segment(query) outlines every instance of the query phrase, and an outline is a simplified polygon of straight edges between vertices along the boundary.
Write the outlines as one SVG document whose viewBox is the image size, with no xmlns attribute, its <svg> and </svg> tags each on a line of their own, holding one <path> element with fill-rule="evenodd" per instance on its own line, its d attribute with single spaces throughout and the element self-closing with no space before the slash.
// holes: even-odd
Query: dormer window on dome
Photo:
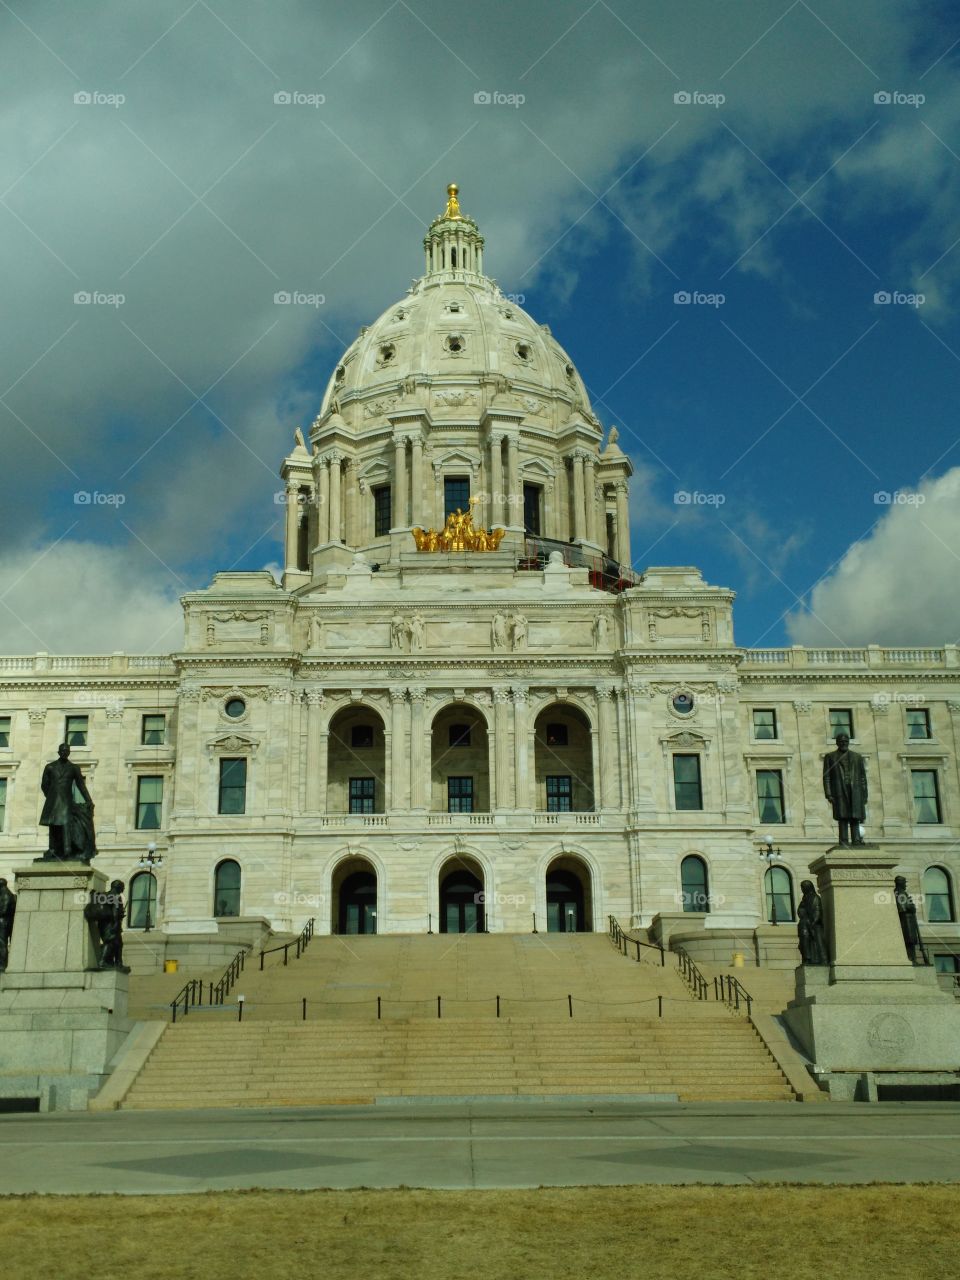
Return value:
<svg viewBox="0 0 960 1280">
<path fill-rule="evenodd" d="M 385 343 L 380 346 L 376 362 L 380 365 L 385 365 L 393 362 L 396 356 L 396 346 L 392 343 Z"/>
<path fill-rule="evenodd" d="M 466 340 L 463 334 L 448 334 L 445 338 L 443 344 L 446 351 L 451 355 L 460 355 L 465 353 L 466 345 Z"/>
</svg>

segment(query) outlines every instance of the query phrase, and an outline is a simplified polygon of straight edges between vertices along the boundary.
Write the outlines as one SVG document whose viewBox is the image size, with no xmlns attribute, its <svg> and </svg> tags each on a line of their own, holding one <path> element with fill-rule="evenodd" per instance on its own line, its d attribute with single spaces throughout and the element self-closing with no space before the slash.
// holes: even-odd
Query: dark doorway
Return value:
<svg viewBox="0 0 960 1280">
<path fill-rule="evenodd" d="M 466 869 L 457 869 L 443 878 L 440 888 L 440 931 L 444 933 L 476 933 L 485 931 L 483 896 L 483 885 L 479 878 Z"/>
<path fill-rule="evenodd" d="M 584 895 L 583 886 L 578 876 L 569 871 L 555 870 L 549 872 L 547 878 L 547 910 L 548 932 L 579 932 L 584 930 Z"/>
<path fill-rule="evenodd" d="M 338 933 L 343 934 L 376 934 L 377 896 L 376 876 L 372 873 L 361 871 L 352 874 L 343 881 L 339 891 L 339 922 Z"/>
</svg>

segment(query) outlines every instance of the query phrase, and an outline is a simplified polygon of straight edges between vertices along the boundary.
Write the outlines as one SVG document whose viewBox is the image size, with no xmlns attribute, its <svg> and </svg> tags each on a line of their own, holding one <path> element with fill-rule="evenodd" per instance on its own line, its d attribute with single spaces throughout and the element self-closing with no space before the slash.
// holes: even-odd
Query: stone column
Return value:
<svg viewBox="0 0 960 1280">
<path fill-rule="evenodd" d="M 415 526 L 429 524 L 424 518 L 423 503 L 423 435 L 418 432 L 411 436 L 411 524 Z"/>
<path fill-rule="evenodd" d="M 299 568 L 298 555 L 300 505 L 299 500 L 299 485 L 292 480 L 288 480 L 286 486 L 286 507 L 285 565 L 288 572 L 295 571 Z"/>
<path fill-rule="evenodd" d="M 584 451 L 577 449 L 572 453 L 574 524 L 574 540 L 581 541 L 585 536 L 584 468 Z"/>
<path fill-rule="evenodd" d="M 597 513 L 595 467 L 595 459 L 592 453 L 587 452 L 584 459 L 585 536 L 587 541 L 596 544 L 599 540 L 597 534 Z"/>
<path fill-rule="evenodd" d="M 334 450 L 330 455 L 330 510 L 328 536 L 331 542 L 341 542 L 341 497 L 342 475 L 341 470 L 342 454 Z"/>
<path fill-rule="evenodd" d="M 511 692 L 514 706 L 514 763 L 515 785 L 515 809 L 531 809 L 529 776 L 530 772 L 529 767 L 527 733 L 527 704 L 528 690 L 524 688 L 512 688 Z"/>
<path fill-rule="evenodd" d="M 491 501 L 489 518 L 491 527 L 504 524 L 503 511 L 503 493 L 502 435 L 497 434 L 490 437 L 490 452 L 491 466 L 490 470 L 491 484 Z"/>
<path fill-rule="evenodd" d="M 317 503 L 317 545 L 322 547 L 329 539 L 330 475 L 328 463 L 328 455 L 323 455 L 319 461 L 319 489 Z"/>
<path fill-rule="evenodd" d="M 325 698 L 322 690 L 310 689 L 305 694 L 308 712 L 307 739 L 306 811 L 308 815 L 326 812 L 327 756 L 327 734 L 323 730 L 322 722 Z"/>
<path fill-rule="evenodd" d="M 404 782 L 405 766 L 407 761 L 406 706 L 406 690 L 403 686 L 390 687 L 391 711 L 390 793 L 389 810 L 396 811 L 406 808 L 406 787 Z"/>
<path fill-rule="evenodd" d="M 426 691 L 425 686 L 414 686 L 409 689 L 411 734 L 410 741 L 410 810 L 422 812 L 427 809 L 427 793 L 424 783 L 429 779 L 430 761 L 425 750 L 424 728 Z"/>
<path fill-rule="evenodd" d="M 407 527 L 407 484 L 406 461 L 406 437 L 397 433 L 393 439 L 395 453 L 394 466 L 393 506 L 393 528 L 402 529 Z"/>
<path fill-rule="evenodd" d="M 519 441 L 517 433 L 512 433 L 507 436 L 508 452 L 508 474 L 506 523 L 510 526 L 516 526 L 523 527 L 523 504 L 519 473 Z"/>
<path fill-rule="evenodd" d="M 494 701 L 494 719 L 495 795 L 492 807 L 500 810 L 513 808 L 510 781 L 509 728 L 509 718 L 508 707 L 510 700 L 510 691 L 506 688 L 496 688 L 493 693 Z"/>
<path fill-rule="evenodd" d="M 602 685 L 596 689 L 599 712 L 599 730 L 598 735 L 600 792 L 595 798 L 595 808 L 607 810 L 619 808 L 619 763 L 621 758 L 618 746 L 612 686 Z"/>
<path fill-rule="evenodd" d="M 358 505 L 359 494 L 358 487 L 358 461 L 354 457 L 347 460 L 345 475 L 345 540 L 348 546 L 355 548 L 359 546 L 361 541 L 358 516 L 359 516 Z"/>
<path fill-rule="evenodd" d="M 617 556 L 618 563 L 628 566 L 632 563 L 631 556 L 628 505 L 628 486 L 625 478 L 615 482 L 616 500 Z"/>
</svg>

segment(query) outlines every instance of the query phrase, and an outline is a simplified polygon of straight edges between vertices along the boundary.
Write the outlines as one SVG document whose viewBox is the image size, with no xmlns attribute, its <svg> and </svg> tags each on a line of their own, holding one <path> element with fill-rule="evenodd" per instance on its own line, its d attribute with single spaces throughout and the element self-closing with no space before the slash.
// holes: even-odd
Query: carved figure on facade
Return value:
<svg viewBox="0 0 960 1280">
<path fill-rule="evenodd" d="M 39 861 L 79 861 L 89 863 L 96 853 L 93 819 L 94 805 L 79 767 L 70 761 L 70 746 L 64 742 L 58 749 L 58 759 L 45 765 L 41 780 L 41 789 L 45 799 L 39 824 L 48 827 L 48 849 Z M 74 788 L 82 798 L 81 802 L 74 801 Z"/>
<path fill-rule="evenodd" d="M 324 648 L 324 627 L 322 619 L 319 615 L 314 615 L 310 623 L 310 648 L 318 650 Z"/>
<path fill-rule="evenodd" d="M 399 650 L 403 649 L 406 636 L 406 623 L 404 617 L 399 613 L 394 613 L 391 619 L 390 632 L 391 647 Z"/>
<path fill-rule="evenodd" d="M 836 750 L 826 755 L 823 762 L 823 781 L 825 796 L 832 806 L 834 820 L 839 823 L 839 844 L 843 846 L 864 844 L 859 824 L 864 820 L 868 791 L 864 759 L 860 754 L 849 749 L 849 735 L 841 732 L 835 736 Z"/>
<path fill-rule="evenodd" d="M 500 611 L 497 611 L 494 615 L 491 627 L 491 634 L 492 646 L 494 650 L 506 650 L 508 642 L 507 617 Z"/>
<path fill-rule="evenodd" d="M 423 616 L 417 612 L 410 620 L 407 626 L 411 651 L 424 650 L 426 643 L 426 624 Z"/>
<path fill-rule="evenodd" d="M 510 616 L 510 626 L 511 646 L 514 651 L 522 650 L 526 648 L 527 642 L 527 619 L 521 614 L 516 614 Z"/>
<path fill-rule="evenodd" d="M 596 650 L 602 650 L 606 648 L 608 643 L 610 627 L 609 621 L 605 612 L 599 612 L 594 621 L 593 628 L 594 642 Z"/>
</svg>

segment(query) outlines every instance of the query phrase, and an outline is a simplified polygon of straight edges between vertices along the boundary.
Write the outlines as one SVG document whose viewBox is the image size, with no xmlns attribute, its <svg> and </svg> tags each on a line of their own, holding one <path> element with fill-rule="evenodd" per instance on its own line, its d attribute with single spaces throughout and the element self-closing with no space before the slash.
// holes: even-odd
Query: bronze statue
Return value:
<svg viewBox="0 0 960 1280">
<path fill-rule="evenodd" d="M 859 754 L 849 749 L 849 735 L 840 731 L 835 739 L 837 749 L 823 757 L 823 781 L 825 796 L 832 806 L 834 819 L 839 823 L 839 845 L 844 846 L 858 846 L 864 843 L 859 824 L 864 820 L 868 791 L 864 758 Z"/>
<path fill-rule="evenodd" d="M 896 876 L 894 884 L 894 896 L 905 947 L 910 960 L 914 965 L 928 963 L 921 939 L 917 916 L 916 906 L 906 888 L 906 877 Z"/>
<path fill-rule="evenodd" d="M 39 823 L 49 828 L 48 849 L 39 861 L 81 861 L 88 864 L 96 854 L 93 820 L 94 804 L 85 784 L 81 770 L 69 760 L 70 746 L 64 742 L 58 749 L 58 760 L 48 763 L 42 774 L 41 787 L 45 800 Z M 84 799 L 80 804 L 74 800 L 74 788 Z"/>
<path fill-rule="evenodd" d="M 7 880 L 0 877 L 0 972 L 6 971 L 9 955 L 9 943 L 11 938 L 16 908 L 16 895 L 9 890 Z"/>
<path fill-rule="evenodd" d="M 458 508 L 448 516 L 442 529 L 425 529 L 417 525 L 411 531 L 418 551 L 425 552 L 496 551 L 505 533 L 505 528 L 492 529 L 474 528 L 472 521 L 472 510 L 464 511 Z M 477 499 L 470 498 L 471 509 Z"/>
<path fill-rule="evenodd" d="M 825 965 L 829 963 L 823 920 L 822 900 L 818 894 L 812 881 L 805 880 L 801 882 L 801 898 L 797 908 L 798 928 L 798 943 L 801 955 L 801 963 L 805 965 Z"/>
<path fill-rule="evenodd" d="M 90 900 L 84 909 L 84 915 L 90 927 L 97 958 L 97 970 L 115 970 L 128 974 L 131 969 L 123 964 L 122 952 L 123 948 L 122 931 L 125 909 L 123 900 L 124 882 L 120 880 L 113 880 L 109 892 L 91 891 Z"/>
</svg>

